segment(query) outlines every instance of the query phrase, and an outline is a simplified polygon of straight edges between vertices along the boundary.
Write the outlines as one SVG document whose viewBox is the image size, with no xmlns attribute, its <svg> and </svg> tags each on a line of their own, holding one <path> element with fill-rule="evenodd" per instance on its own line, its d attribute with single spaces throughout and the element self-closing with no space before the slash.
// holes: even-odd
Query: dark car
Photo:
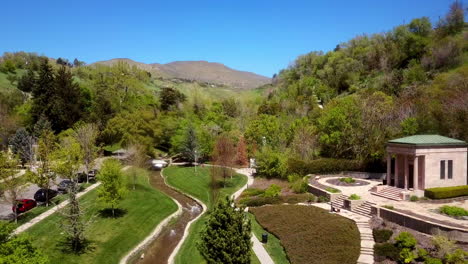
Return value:
<svg viewBox="0 0 468 264">
<path fill-rule="evenodd" d="M 15 212 L 15 210 L 17 214 L 23 213 L 37 206 L 37 202 L 31 199 L 20 199 L 22 200 L 17 200 L 17 204 L 16 207 L 12 207 L 12 211 Z"/>
<path fill-rule="evenodd" d="M 34 201 L 35 200 L 38 202 L 46 202 L 46 193 L 48 193 L 48 199 L 49 201 L 56 196 L 57 196 L 58 192 L 56 190 L 48 189 L 40 189 L 35 193 L 34 197 Z"/>
<path fill-rule="evenodd" d="M 95 169 L 93 169 L 89 171 L 88 174 L 88 175 L 90 179 L 95 179 L 95 178 L 99 172 L 99 170 Z"/>
<path fill-rule="evenodd" d="M 87 181 L 87 174 L 83 172 L 79 172 L 81 173 L 77 173 L 75 177 L 75 179 L 78 183 L 82 183 Z"/>
<path fill-rule="evenodd" d="M 58 191 L 63 193 L 67 193 L 70 188 L 72 188 L 76 187 L 76 183 L 74 181 L 67 179 L 65 179 L 60 182 L 57 188 Z"/>
</svg>

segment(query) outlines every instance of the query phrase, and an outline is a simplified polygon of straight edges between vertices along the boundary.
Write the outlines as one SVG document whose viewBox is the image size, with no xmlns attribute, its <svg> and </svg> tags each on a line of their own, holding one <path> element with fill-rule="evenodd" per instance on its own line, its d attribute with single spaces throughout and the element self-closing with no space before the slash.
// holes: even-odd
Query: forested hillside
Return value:
<svg viewBox="0 0 468 264">
<path fill-rule="evenodd" d="M 273 82 L 254 90 L 235 93 L 224 86 L 215 86 L 202 82 L 186 82 L 179 80 L 166 80 L 134 65 L 121 61 L 111 65 L 86 65 L 78 60 L 70 63 L 63 59 L 51 60 L 32 53 L 21 52 L 4 54 L 0 61 L 0 144 L 4 149 L 18 129 L 24 126 L 31 135 L 36 135 L 43 127 L 50 126 L 58 135 L 65 135 L 79 123 L 96 123 L 100 129 L 99 142 L 103 148 L 110 150 L 135 144 L 144 145 L 148 156 L 174 155 L 187 160 L 200 159 L 209 160 L 220 142 L 239 152 L 246 146 L 250 155 L 257 158 L 260 173 L 270 177 L 285 177 L 292 172 L 303 173 L 342 169 L 361 169 L 378 170 L 382 168 L 385 142 L 389 139 L 406 135 L 435 133 L 468 141 L 468 31 L 465 25 L 463 7 L 457 2 L 451 6 L 447 15 L 433 25 L 427 17 L 419 18 L 381 34 L 359 36 L 339 45 L 332 51 L 325 53 L 318 51 L 298 57 L 293 65 L 281 71 L 274 77 Z M 342 159 L 337 162 L 326 158 Z"/>
</svg>

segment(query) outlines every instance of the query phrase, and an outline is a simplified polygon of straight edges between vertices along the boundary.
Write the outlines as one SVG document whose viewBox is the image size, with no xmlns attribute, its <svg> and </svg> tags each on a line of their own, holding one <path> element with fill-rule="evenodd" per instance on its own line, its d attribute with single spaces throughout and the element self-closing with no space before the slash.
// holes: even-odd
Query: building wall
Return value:
<svg viewBox="0 0 468 264">
<path fill-rule="evenodd" d="M 424 188 L 442 187 L 446 187 L 464 185 L 468 184 L 467 179 L 467 148 L 430 148 L 426 149 L 416 149 L 416 155 L 424 155 L 425 165 L 424 163 L 425 173 Z M 445 179 L 440 179 L 440 160 L 446 160 L 445 171 L 446 169 Z M 448 165 L 447 160 L 453 160 L 453 178 L 448 180 Z"/>
</svg>

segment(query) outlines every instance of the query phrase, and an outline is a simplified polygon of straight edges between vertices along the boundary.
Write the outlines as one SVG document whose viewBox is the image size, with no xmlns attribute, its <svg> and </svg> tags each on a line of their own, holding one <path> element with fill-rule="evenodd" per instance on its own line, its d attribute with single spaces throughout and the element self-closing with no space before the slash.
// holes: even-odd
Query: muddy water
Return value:
<svg viewBox="0 0 468 264">
<path fill-rule="evenodd" d="M 141 264 L 166 264 L 170 255 L 182 237 L 185 229 L 189 221 L 190 221 L 199 215 L 202 210 L 201 206 L 196 202 L 190 198 L 172 189 L 166 185 L 159 171 L 152 171 L 150 175 L 150 182 L 153 187 L 167 194 L 179 202 L 183 208 L 181 216 L 175 220 L 175 223 L 171 224 L 164 228 L 157 238 L 148 246 L 144 252 L 144 259 L 139 259 L 134 263 Z"/>
</svg>

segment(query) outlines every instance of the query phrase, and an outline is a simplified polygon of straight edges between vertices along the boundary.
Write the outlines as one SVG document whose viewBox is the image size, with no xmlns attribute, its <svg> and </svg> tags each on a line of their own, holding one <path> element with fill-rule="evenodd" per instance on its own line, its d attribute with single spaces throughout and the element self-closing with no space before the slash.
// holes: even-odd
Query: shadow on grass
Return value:
<svg viewBox="0 0 468 264">
<path fill-rule="evenodd" d="M 114 214 L 111 208 L 104 208 L 106 209 L 99 210 L 99 216 L 105 218 L 119 218 L 124 216 L 128 212 L 126 209 L 116 208 L 114 210 Z"/>
<path fill-rule="evenodd" d="M 59 241 L 56 246 L 57 249 L 65 254 L 68 254 L 81 255 L 95 250 L 95 246 L 93 246 L 93 242 L 90 240 L 85 239 L 75 248 L 73 244 L 71 239 L 67 238 L 64 238 Z"/>
</svg>

